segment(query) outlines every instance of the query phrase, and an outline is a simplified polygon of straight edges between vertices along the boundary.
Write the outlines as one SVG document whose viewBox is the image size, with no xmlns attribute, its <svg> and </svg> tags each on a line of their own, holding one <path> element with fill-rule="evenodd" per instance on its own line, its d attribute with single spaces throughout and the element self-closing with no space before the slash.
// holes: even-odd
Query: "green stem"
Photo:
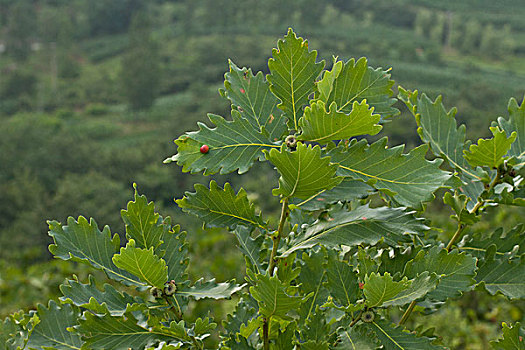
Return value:
<svg viewBox="0 0 525 350">
<path fill-rule="evenodd" d="M 269 342 L 269 324 L 267 319 L 265 318 L 264 317 L 263 324 L 263 342 L 264 340 L 263 348 L 264 350 L 268 350 L 270 349 Z"/>
<path fill-rule="evenodd" d="M 198 341 L 197 340 L 195 337 L 196 336 L 191 336 L 192 343 L 193 343 L 196 348 L 196 349 L 200 350 L 204 349 L 203 348 L 202 344 Z"/>
<path fill-rule="evenodd" d="M 360 320 L 363 313 L 363 310 L 361 310 L 357 317 L 350 323 L 349 327 L 352 327 Z"/>
<path fill-rule="evenodd" d="M 175 316 L 179 321 L 182 317 L 182 311 L 177 301 L 174 296 L 172 297 L 171 297 L 164 295 L 163 297 L 170 307 L 169 309 Z M 176 305 L 173 303 L 173 298 L 175 301 Z M 175 306 L 177 307 L 176 309 Z"/>
<path fill-rule="evenodd" d="M 463 232 L 469 225 L 464 223 L 458 222 L 458 227 L 452 238 L 451 238 L 446 247 L 446 250 L 449 252 L 452 248 L 454 244 L 458 241 L 461 236 Z M 416 301 L 412 301 L 408 308 L 407 308 L 400 321 L 399 322 L 399 326 L 405 323 L 409 317 L 413 310 L 416 305 Z M 494 179 L 489 186 L 485 191 L 490 192 L 501 180 L 502 175 L 500 170 L 498 169 L 497 173 Z M 469 211 L 470 214 L 474 214 L 487 202 L 481 198 L 476 204 L 473 209 Z"/>
<path fill-rule="evenodd" d="M 416 305 L 416 301 L 412 301 L 407 309 L 403 315 L 401 319 L 398 324 L 401 325 L 403 325 L 408 319 L 413 310 Z"/>
<path fill-rule="evenodd" d="M 273 244 L 269 262 L 268 271 L 269 276 L 273 276 L 276 263 L 276 259 L 277 251 L 280 241 L 283 235 L 283 231 L 288 212 L 288 198 L 284 198 L 282 202 L 282 206 L 279 224 L 276 234 L 272 235 Z M 269 350 L 269 319 L 264 318 L 263 323 L 263 350 Z"/>
<path fill-rule="evenodd" d="M 269 262 L 268 272 L 270 276 L 273 276 L 274 270 L 276 264 L 276 260 L 277 250 L 281 239 L 283 235 L 283 231 L 288 212 L 288 198 L 284 198 L 282 204 L 281 214 L 278 229 L 276 234 L 272 236 L 273 244 Z"/>
<path fill-rule="evenodd" d="M 453 244 L 458 240 L 464 230 L 468 225 L 460 223 L 458 223 L 458 227 L 452 238 L 450 240 L 446 247 L 446 249 L 449 253 L 452 248 Z"/>
</svg>

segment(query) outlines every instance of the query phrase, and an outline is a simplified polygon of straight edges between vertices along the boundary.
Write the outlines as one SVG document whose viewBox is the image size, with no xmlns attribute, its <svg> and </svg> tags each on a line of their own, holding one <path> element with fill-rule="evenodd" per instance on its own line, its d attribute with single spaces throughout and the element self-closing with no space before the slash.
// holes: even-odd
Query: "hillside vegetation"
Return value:
<svg viewBox="0 0 525 350">
<path fill-rule="evenodd" d="M 298 1 L 156 0 L 0 0 L 0 310 L 2 316 L 17 309 L 31 307 L 43 300 L 42 293 L 52 296 L 57 292 L 47 286 L 56 284 L 53 279 L 69 273 L 61 264 L 49 263 L 47 227 L 46 220 L 55 219 L 64 222 L 68 216 L 98 217 L 99 225 L 109 224 L 115 232 L 124 233 L 124 228 L 117 213 L 132 196 L 132 183 L 158 205 L 163 214 L 175 216 L 189 234 L 194 255 L 206 255 L 190 267 L 190 272 L 199 275 L 208 270 L 218 277 L 243 279 L 237 267 L 242 258 L 237 252 L 225 254 L 220 242 L 226 247 L 233 239 L 217 230 L 203 230 L 197 221 L 182 215 L 173 202 L 198 181 L 174 166 L 165 165 L 161 162 L 175 151 L 173 139 L 184 130 L 197 129 L 196 122 L 206 122 L 207 111 L 229 116 L 229 104 L 217 91 L 222 87 L 229 57 L 238 66 L 268 73 L 267 57 L 278 38 L 290 27 L 321 51 L 328 67 L 332 64 L 332 53 L 338 53 L 343 60 L 366 56 L 372 66 L 392 67 L 391 75 L 397 83 L 409 89 L 419 88 L 434 99 L 440 92 L 447 107 L 458 106 L 458 122 L 467 124 L 468 136 L 488 136 L 489 122 L 505 111 L 509 97 L 523 98 L 525 90 L 525 8 L 521 0 L 483 1 L 379 0 L 302 0 Z M 254 194 L 254 201 L 277 219 L 279 207 L 276 199 L 268 197 L 271 173 L 261 164 L 259 181 L 239 179 L 235 181 Z M 419 144 L 414 120 L 402 105 L 397 105 L 402 113 L 384 126 L 391 133 L 390 145 L 405 143 L 411 146 Z M 509 226 L 522 220 L 523 210 L 510 208 L 505 215 L 492 218 Z M 503 311 L 517 320 L 523 318 L 523 304 Z M 471 321 L 492 319 L 488 309 L 486 315 L 471 315 Z M 220 184 L 239 175 L 213 176 Z M 433 208 L 436 219 L 449 214 Z M 42 277 L 42 271 L 53 271 L 53 277 Z M 489 332 L 481 322 L 479 333 Z"/>
</svg>

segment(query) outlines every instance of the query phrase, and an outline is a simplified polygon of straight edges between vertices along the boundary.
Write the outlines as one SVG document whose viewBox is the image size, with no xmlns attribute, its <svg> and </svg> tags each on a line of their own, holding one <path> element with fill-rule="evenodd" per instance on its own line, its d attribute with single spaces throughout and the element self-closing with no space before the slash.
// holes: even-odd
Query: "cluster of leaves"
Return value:
<svg viewBox="0 0 525 350">
<path fill-rule="evenodd" d="M 122 214 L 128 239 L 126 246 L 119 249 L 118 235 L 112 238 L 108 227 L 101 232 L 94 221 L 69 219 L 67 227 L 50 221 L 50 233 L 56 243 L 49 248 L 58 258 L 80 260 L 106 272 L 110 278 L 136 288 L 137 296 L 119 292 L 107 285 L 102 293 L 91 279 L 87 285 L 73 279 L 62 287 L 62 305 L 52 303 L 27 315 L 13 315 L 2 324 L 9 346 L 72 348 L 205 348 L 205 338 L 217 325 L 209 319 L 185 320 L 185 306 L 189 298 L 227 298 L 237 291 L 242 295 L 234 311 L 223 324 L 221 347 L 232 349 L 444 349 L 433 330 L 406 330 L 403 325 L 415 308 L 431 313 L 474 287 L 514 299 L 525 298 L 524 226 L 518 226 L 506 232 L 499 228 L 487 236 L 469 235 L 469 226 L 480 219 L 486 207 L 498 204 L 524 206 L 525 124 L 525 103 L 509 102 L 509 119 L 500 118 L 491 128 L 494 137 L 471 144 L 465 140 L 465 126 L 456 126 L 455 109 L 447 113 L 439 97 L 433 102 L 425 95 L 399 88 L 399 96 L 416 118 L 419 134 L 424 144 L 404 154 L 403 145 L 388 149 L 386 137 L 370 144 L 360 136 L 377 134 L 396 113 L 389 70 L 369 67 L 366 58 L 344 62 L 334 58 L 331 69 L 323 70 L 325 62 L 316 62 L 316 52 L 308 49 L 308 43 L 290 30 L 270 57 L 268 77 L 231 63 L 221 94 L 232 103 L 231 120 L 210 113 L 211 127 L 200 123 L 198 131 L 186 133 L 177 139 L 178 153 L 166 162 L 176 161 L 185 171 L 208 174 L 246 173 L 256 161 L 270 161 L 281 177 L 273 193 L 283 203 L 279 222 L 275 227 L 257 211 L 242 188 L 237 192 L 227 183 L 222 187 L 212 180 L 208 186 L 195 184 L 195 191 L 176 201 L 183 211 L 200 217 L 207 227 L 223 227 L 233 232 L 246 261 L 246 289 L 232 282 L 196 281 L 192 286 L 184 273 L 186 261 L 185 233 L 154 212 L 153 205 L 137 194 Z M 458 229 L 448 243 L 439 241 L 422 215 L 438 188 L 446 188 L 444 202 L 453 210 Z M 519 323 L 503 327 L 503 338 L 492 342 L 494 349 L 524 349 L 523 330 Z M 391 309 L 404 309 L 402 319 L 393 319 Z M 430 152 L 434 160 L 425 159 Z"/>
</svg>

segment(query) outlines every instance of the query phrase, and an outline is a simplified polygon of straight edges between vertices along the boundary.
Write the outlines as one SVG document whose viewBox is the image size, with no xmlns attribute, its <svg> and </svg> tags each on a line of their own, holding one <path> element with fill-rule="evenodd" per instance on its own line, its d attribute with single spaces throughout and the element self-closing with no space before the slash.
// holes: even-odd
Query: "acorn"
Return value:
<svg viewBox="0 0 525 350">
<path fill-rule="evenodd" d="M 364 312 L 361 317 L 361 320 L 366 323 L 370 323 L 374 321 L 375 316 L 374 312 L 372 310 L 368 310 Z"/>
<path fill-rule="evenodd" d="M 162 297 L 162 293 L 160 289 L 156 287 L 152 287 L 150 290 L 150 294 L 155 298 L 157 299 Z"/>
<path fill-rule="evenodd" d="M 294 150 L 295 150 L 297 144 L 297 140 L 295 136 L 294 135 L 290 135 L 286 137 L 285 142 L 286 146 L 291 149 Z"/>
<path fill-rule="evenodd" d="M 176 284 L 174 280 L 171 280 L 165 284 L 164 290 L 164 294 L 168 296 L 169 296 L 173 295 L 176 291 L 177 289 Z"/>
</svg>

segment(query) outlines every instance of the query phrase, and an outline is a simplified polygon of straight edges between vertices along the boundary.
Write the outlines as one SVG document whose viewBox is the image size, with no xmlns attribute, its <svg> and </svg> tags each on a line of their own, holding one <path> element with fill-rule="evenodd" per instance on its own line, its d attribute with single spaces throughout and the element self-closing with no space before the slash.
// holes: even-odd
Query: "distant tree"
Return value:
<svg viewBox="0 0 525 350">
<path fill-rule="evenodd" d="M 16 1 L 9 9 L 7 24 L 7 35 L 6 39 L 7 52 L 13 57 L 18 60 L 25 60 L 31 52 L 31 39 L 37 29 L 36 22 L 37 24 L 37 16 L 33 5 L 27 1 Z"/>
<path fill-rule="evenodd" d="M 481 25 L 476 19 L 471 19 L 466 23 L 465 27 L 465 31 L 463 36 L 463 40 L 461 48 L 463 52 L 472 53 L 476 52 L 479 48 L 481 39 L 482 29 Z"/>
<path fill-rule="evenodd" d="M 129 105 L 136 110 L 148 108 L 153 104 L 154 100 L 158 93 L 160 85 L 160 69 L 159 52 L 157 44 L 151 37 L 150 22 L 146 14 L 140 13 L 134 17 L 131 25 L 129 35 L 129 48 L 122 60 L 120 76 L 124 96 Z"/>
<path fill-rule="evenodd" d="M 89 1 L 86 8 L 90 31 L 91 35 L 99 35 L 120 33 L 127 30 L 135 13 L 138 13 L 145 5 L 146 1 L 142 0 L 98 0 L 96 1 Z"/>
<path fill-rule="evenodd" d="M 512 40 L 510 33 L 510 28 L 508 25 L 503 28 L 499 29 L 495 28 L 492 24 L 487 24 L 484 28 L 482 32 L 480 43 L 480 53 L 487 57 L 496 59 L 503 58 L 507 55 L 511 54 L 514 47 L 514 43 Z"/>
</svg>

